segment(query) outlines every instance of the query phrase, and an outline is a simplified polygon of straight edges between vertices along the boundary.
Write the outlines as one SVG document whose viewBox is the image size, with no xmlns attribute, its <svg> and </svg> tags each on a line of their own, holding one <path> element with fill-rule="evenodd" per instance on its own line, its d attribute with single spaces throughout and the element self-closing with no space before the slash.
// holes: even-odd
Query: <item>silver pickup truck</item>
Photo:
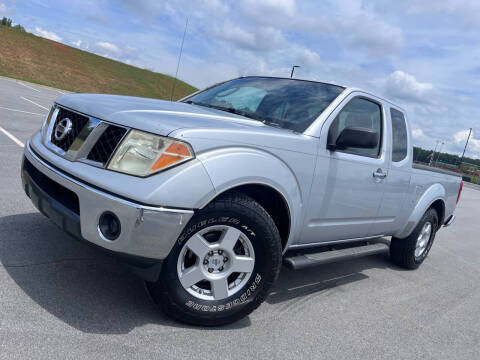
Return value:
<svg viewBox="0 0 480 360">
<path fill-rule="evenodd" d="M 176 102 L 131 97 L 88 94 L 70 94 L 59 97 L 48 114 L 41 129 L 26 144 L 22 169 L 22 178 L 25 191 L 37 208 L 71 235 L 107 250 L 147 282 L 150 293 L 167 314 L 186 323 L 202 325 L 220 325 L 245 317 L 264 301 L 283 264 L 294 269 L 388 251 L 394 264 L 413 270 L 424 261 L 440 228 L 451 224 L 462 187 L 461 177 L 442 172 L 416 168 L 412 164 L 411 130 L 404 111 L 387 100 L 363 91 L 326 83 L 269 77 L 243 77 L 216 85 Z"/>
</svg>

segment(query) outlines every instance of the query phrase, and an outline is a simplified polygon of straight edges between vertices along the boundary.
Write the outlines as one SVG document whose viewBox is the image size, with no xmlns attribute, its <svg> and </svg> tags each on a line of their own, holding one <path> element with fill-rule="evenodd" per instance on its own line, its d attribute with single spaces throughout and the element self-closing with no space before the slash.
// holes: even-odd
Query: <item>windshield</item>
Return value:
<svg viewBox="0 0 480 360">
<path fill-rule="evenodd" d="M 241 115 L 264 122 L 266 124 L 299 132 L 305 131 L 308 127 L 345 88 L 335 85 L 308 81 L 276 78 L 248 77 L 226 82 L 187 98 L 183 102 L 214 108 Z"/>
</svg>

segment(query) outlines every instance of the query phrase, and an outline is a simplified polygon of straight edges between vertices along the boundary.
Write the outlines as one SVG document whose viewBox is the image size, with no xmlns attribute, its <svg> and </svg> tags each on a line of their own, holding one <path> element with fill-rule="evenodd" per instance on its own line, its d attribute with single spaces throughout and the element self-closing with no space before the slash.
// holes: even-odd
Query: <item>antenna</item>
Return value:
<svg viewBox="0 0 480 360">
<path fill-rule="evenodd" d="M 189 22 L 189 18 L 187 16 L 186 20 L 185 27 L 182 40 L 181 45 L 176 71 L 171 93 L 170 101 L 173 101 L 173 98 L 176 85 L 179 68 L 183 49 L 184 42 L 187 30 L 188 22 Z"/>
</svg>

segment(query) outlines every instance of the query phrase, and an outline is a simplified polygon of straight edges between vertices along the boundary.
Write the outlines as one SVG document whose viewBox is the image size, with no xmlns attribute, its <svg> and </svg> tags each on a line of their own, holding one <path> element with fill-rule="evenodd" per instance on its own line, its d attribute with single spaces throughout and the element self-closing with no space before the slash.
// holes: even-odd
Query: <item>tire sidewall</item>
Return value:
<svg viewBox="0 0 480 360">
<path fill-rule="evenodd" d="M 182 312 L 193 319 L 209 317 L 212 321 L 219 318 L 227 318 L 233 314 L 249 312 L 249 305 L 260 296 L 263 301 L 270 286 L 275 280 L 278 274 L 278 266 L 273 255 L 279 250 L 274 248 L 275 229 L 271 229 L 260 216 L 249 216 L 237 211 L 227 209 L 220 211 L 208 211 L 194 216 L 177 240 L 175 245 L 163 266 L 161 280 L 171 302 L 182 308 Z M 179 280 L 177 270 L 177 261 L 183 247 L 191 236 L 204 229 L 216 225 L 226 225 L 236 228 L 249 238 L 255 253 L 255 262 L 254 269 L 249 279 L 241 289 L 229 297 L 221 300 L 205 300 L 197 298 L 185 290 Z"/>
<path fill-rule="evenodd" d="M 425 259 L 428 255 L 433 244 L 438 226 L 438 218 L 437 214 L 435 210 L 430 209 L 430 210 L 426 212 L 421 221 L 418 225 L 416 230 L 412 239 L 413 245 L 413 250 L 412 254 L 414 263 L 420 265 Z M 430 222 L 432 226 L 432 230 L 425 251 L 418 257 L 415 256 L 415 249 L 418 237 L 423 227 L 426 222 Z"/>
</svg>

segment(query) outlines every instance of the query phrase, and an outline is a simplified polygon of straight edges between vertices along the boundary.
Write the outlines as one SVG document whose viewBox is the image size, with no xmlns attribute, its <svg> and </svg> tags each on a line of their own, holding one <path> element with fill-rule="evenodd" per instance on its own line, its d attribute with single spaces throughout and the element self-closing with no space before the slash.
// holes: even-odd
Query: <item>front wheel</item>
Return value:
<svg viewBox="0 0 480 360">
<path fill-rule="evenodd" d="M 186 227 L 163 265 L 162 274 L 157 282 L 148 284 L 150 293 L 166 314 L 178 320 L 189 324 L 210 326 L 227 324 L 243 318 L 259 306 L 265 299 L 280 270 L 282 249 L 279 233 L 272 219 L 264 209 L 252 199 L 242 194 L 233 192 L 216 200 L 194 216 Z"/>
<path fill-rule="evenodd" d="M 401 239 L 393 237 L 390 246 L 390 253 L 392 261 L 397 265 L 409 269 L 414 269 L 418 268 L 428 255 L 435 237 L 439 222 L 437 212 L 431 208 L 424 215 L 416 227 L 407 238 Z"/>
</svg>

